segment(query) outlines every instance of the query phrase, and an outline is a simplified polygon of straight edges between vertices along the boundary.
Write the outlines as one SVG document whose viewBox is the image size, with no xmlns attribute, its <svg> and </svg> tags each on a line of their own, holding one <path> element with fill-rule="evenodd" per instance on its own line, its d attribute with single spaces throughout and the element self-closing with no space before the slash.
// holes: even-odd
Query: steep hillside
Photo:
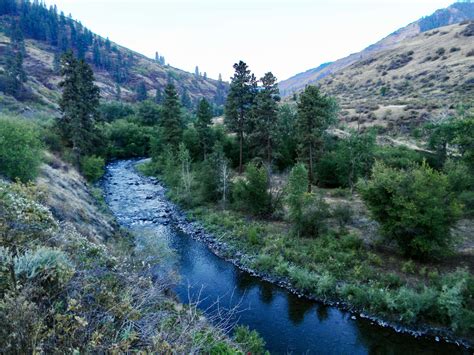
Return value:
<svg viewBox="0 0 474 355">
<path fill-rule="evenodd" d="M 17 100 L 2 93 L 0 84 L 0 99 L 4 110 L 19 111 L 55 111 L 57 107 L 59 75 L 58 64 L 60 54 L 67 50 L 73 50 L 77 56 L 82 57 L 93 66 L 97 83 L 101 90 L 102 97 L 106 99 L 120 98 L 126 101 L 135 101 L 139 87 L 144 85 L 150 97 L 155 97 L 157 89 L 162 91 L 169 80 L 177 86 L 179 94 L 189 95 L 191 102 L 196 102 L 199 98 L 204 97 L 213 102 L 222 103 L 227 87 L 226 83 L 192 74 L 165 64 L 161 58 L 154 60 L 116 44 L 95 34 L 70 17 L 66 17 L 55 8 L 48 9 L 42 5 L 35 2 L 28 5 L 14 5 L 14 0 L 4 0 L 0 5 L 0 75 L 6 71 L 7 56 L 11 35 L 15 30 L 20 31 L 25 44 L 24 67 L 28 80 L 25 86 L 31 91 L 25 99 Z"/>
<path fill-rule="evenodd" d="M 296 75 L 279 83 L 280 90 L 283 96 L 288 96 L 303 89 L 306 85 L 314 83 L 349 66 L 354 63 L 365 59 L 381 51 L 396 47 L 399 43 L 407 39 L 412 38 L 421 33 L 444 26 L 457 23 L 474 18 L 474 3 L 470 2 L 456 3 L 445 9 L 436 10 L 436 12 L 394 32 L 380 41 L 368 47 L 359 53 L 355 53 L 331 63 L 324 64 L 318 67 Z"/>
<path fill-rule="evenodd" d="M 422 33 L 402 41 L 388 49 L 378 51 L 319 81 L 325 92 L 337 97 L 342 109 L 342 119 L 351 125 L 376 125 L 391 129 L 395 128 L 403 130 L 440 116 L 454 109 L 456 104 L 469 102 L 474 96 L 474 22 L 448 26 Z"/>
</svg>

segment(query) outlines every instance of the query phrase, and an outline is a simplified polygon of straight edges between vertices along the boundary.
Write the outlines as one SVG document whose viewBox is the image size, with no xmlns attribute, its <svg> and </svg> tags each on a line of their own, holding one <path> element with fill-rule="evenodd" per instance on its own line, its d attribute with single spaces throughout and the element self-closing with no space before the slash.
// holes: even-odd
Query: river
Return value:
<svg viewBox="0 0 474 355">
<path fill-rule="evenodd" d="M 213 319 L 221 309 L 239 310 L 229 315 L 235 323 L 246 325 L 258 331 L 265 340 L 271 353 L 318 354 L 460 354 L 468 352 L 455 345 L 425 337 L 416 337 L 406 334 L 399 333 L 392 329 L 375 324 L 369 320 L 339 309 L 298 297 L 286 290 L 252 276 L 212 253 L 204 243 L 197 241 L 174 226 L 173 219 L 174 209 L 172 204 L 165 198 L 163 186 L 155 179 L 140 175 L 134 168 L 137 161 L 129 160 L 114 162 L 108 165 L 103 184 L 104 195 L 107 203 L 121 225 L 138 235 L 150 236 L 172 251 L 172 266 L 180 276 L 173 289 L 181 303 L 199 300 L 199 307 Z M 170 266 L 156 265 L 156 273 L 161 268 Z"/>
</svg>

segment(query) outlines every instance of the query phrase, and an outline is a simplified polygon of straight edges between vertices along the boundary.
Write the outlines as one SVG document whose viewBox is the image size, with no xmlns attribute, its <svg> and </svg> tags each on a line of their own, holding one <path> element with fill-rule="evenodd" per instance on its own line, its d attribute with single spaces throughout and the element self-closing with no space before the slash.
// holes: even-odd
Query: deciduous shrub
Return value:
<svg viewBox="0 0 474 355">
<path fill-rule="evenodd" d="M 105 125 L 104 129 L 108 142 L 108 156 L 115 158 L 119 158 L 142 157 L 147 155 L 150 149 L 150 138 L 152 135 L 152 130 L 148 127 L 142 127 L 135 123 L 120 119 Z"/>
<path fill-rule="evenodd" d="M 64 285 L 68 282 L 74 273 L 74 269 L 71 263 L 65 253 L 56 249 L 42 247 L 34 251 L 29 251 L 15 258 L 15 273 L 18 279 L 30 282 L 33 282 L 48 292 L 61 290 Z"/>
<path fill-rule="evenodd" d="M 424 257 L 441 254 L 447 251 L 451 243 L 451 234 L 450 229 L 458 219 L 460 214 L 459 206 L 454 196 L 450 191 L 448 179 L 445 175 L 432 169 L 425 163 L 420 166 L 413 166 L 406 170 L 399 170 L 377 163 L 374 167 L 371 180 L 359 183 L 359 191 L 367 206 L 375 219 L 380 223 L 382 235 L 391 240 L 395 240 L 402 252 L 409 256 Z"/>
<path fill-rule="evenodd" d="M 18 179 L 24 182 L 32 180 L 37 176 L 42 157 L 42 145 L 37 133 L 38 129 L 34 125 L 24 121 L 19 118 L 13 118 L 0 116 L 0 174 L 12 180 Z"/>
<path fill-rule="evenodd" d="M 104 173 L 105 163 L 104 159 L 102 157 L 92 156 L 87 156 L 81 159 L 81 171 L 84 176 L 88 181 L 93 182 L 97 181 L 102 177 Z"/>
<path fill-rule="evenodd" d="M 239 326 L 235 328 L 234 335 L 234 339 L 242 348 L 246 353 L 255 354 L 270 354 L 265 351 L 265 342 L 255 330 L 251 331 L 248 327 L 244 326 Z"/>
<path fill-rule="evenodd" d="M 286 199 L 289 210 L 288 219 L 292 224 L 293 234 L 304 237 L 316 237 L 322 234 L 327 228 L 326 220 L 330 215 L 329 206 L 321 197 L 314 194 L 306 193 L 307 183 L 308 182 L 307 171 L 303 164 L 298 164 L 291 171 L 287 188 L 287 195 Z"/>
</svg>

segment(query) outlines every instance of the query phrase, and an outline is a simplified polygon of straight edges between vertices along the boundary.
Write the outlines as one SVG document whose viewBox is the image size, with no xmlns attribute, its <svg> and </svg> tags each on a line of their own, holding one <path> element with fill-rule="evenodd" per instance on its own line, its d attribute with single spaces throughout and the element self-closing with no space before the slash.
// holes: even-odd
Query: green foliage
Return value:
<svg viewBox="0 0 474 355">
<path fill-rule="evenodd" d="M 248 133 L 250 126 L 250 120 L 252 108 L 256 92 L 257 84 L 255 77 L 248 68 L 247 64 L 242 61 L 233 65 L 235 72 L 232 79 L 229 92 L 227 98 L 225 112 L 225 123 L 227 127 L 231 132 L 235 132 L 238 138 L 239 144 L 239 174 L 243 173 L 243 153 L 244 137 L 246 133 Z"/>
<path fill-rule="evenodd" d="M 258 216 L 264 216 L 270 214 L 272 209 L 271 202 L 271 196 L 268 190 L 269 183 L 268 179 L 268 175 L 265 167 L 259 167 L 255 164 L 251 163 L 246 166 L 245 179 L 239 179 L 234 185 L 232 194 L 235 206 Z"/>
<path fill-rule="evenodd" d="M 196 121 L 195 126 L 198 136 L 199 144 L 201 153 L 201 157 L 205 160 L 212 147 L 213 143 L 213 133 L 210 127 L 212 123 L 212 109 L 210 105 L 206 99 L 201 99 L 198 106 Z"/>
<path fill-rule="evenodd" d="M 309 191 L 311 191 L 311 185 L 314 181 L 313 176 L 313 172 L 316 155 L 321 148 L 322 140 L 326 130 L 336 119 L 337 106 L 335 102 L 332 98 L 322 94 L 318 87 L 309 85 L 305 88 L 304 92 L 300 95 L 298 104 L 297 129 L 301 154 L 307 164 L 309 184 Z"/>
<path fill-rule="evenodd" d="M 139 126 L 138 124 L 123 119 L 119 119 L 107 124 L 103 128 L 105 137 L 107 137 L 108 147 L 108 156 L 114 158 L 119 158 L 142 157 L 146 156 L 150 150 L 150 141 L 154 132 L 151 128 Z"/>
<path fill-rule="evenodd" d="M 275 140 L 276 141 L 274 153 L 275 157 L 275 163 L 278 169 L 282 170 L 293 165 L 297 157 L 298 139 L 295 133 L 296 129 L 296 118 L 297 112 L 293 105 L 283 104 L 279 108 L 277 121 L 276 125 Z"/>
<path fill-rule="evenodd" d="M 160 107 L 156 104 L 151 101 L 147 100 L 142 102 L 138 105 L 137 115 L 137 119 L 140 124 L 146 126 L 153 126 L 159 124 L 160 114 Z"/>
<path fill-rule="evenodd" d="M 15 266 L 15 273 L 20 282 L 31 282 L 41 287 L 49 293 L 59 291 L 70 279 L 74 272 L 74 267 L 64 252 L 54 249 L 43 247 L 33 251 L 29 251 L 15 258 L 14 262 Z"/>
<path fill-rule="evenodd" d="M 255 157 L 256 156 L 265 159 L 269 167 L 273 162 L 273 151 L 275 147 L 278 113 L 278 101 L 280 100 L 277 79 L 271 72 L 267 72 L 260 80 L 263 85 L 256 95 L 252 115 L 252 123 L 253 129 L 249 134 L 249 138 L 252 142 Z"/>
<path fill-rule="evenodd" d="M 129 105 L 118 102 L 108 102 L 106 103 L 102 103 L 99 107 L 99 112 L 101 120 L 108 122 L 112 122 L 119 119 L 123 119 L 133 115 L 135 110 Z"/>
<path fill-rule="evenodd" d="M 18 179 L 24 182 L 34 179 L 37 176 L 39 167 L 41 163 L 42 153 L 42 145 L 37 132 L 38 128 L 18 118 L 0 116 L 0 174 L 12 180 Z"/>
<path fill-rule="evenodd" d="M 61 73 L 63 80 L 59 85 L 62 89 L 62 96 L 60 102 L 60 107 L 62 114 L 57 120 L 57 126 L 66 145 L 71 148 L 75 159 L 75 163 L 79 162 L 81 157 L 94 152 L 95 122 L 98 117 L 98 110 L 100 94 L 100 90 L 94 83 L 94 74 L 89 65 L 82 60 L 76 59 L 71 51 L 62 56 L 61 61 Z"/>
<path fill-rule="evenodd" d="M 165 96 L 162 108 L 160 124 L 160 137 L 162 144 L 170 146 L 173 149 L 177 150 L 178 146 L 181 141 L 184 127 L 179 99 L 175 88 L 173 84 L 168 84 L 165 89 Z"/>
<path fill-rule="evenodd" d="M 418 257 L 426 257 L 448 252 L 451 242 L 451 234 L 450 229 L 459 218 L 459 206 L 449 188 L 448 178 L 443 174 L 433 170 L 425 164 L 421 166 L 413 166 L 406 171 L 394 169 L 378 163 L 374 166 L 371 181 L 361 182 L 359 188 L 361 195 L 375 219 L 381 224 L 381 232 L 386 238 L 395 240 L 402 251 L 407 255 Z"/>
<path fill-rule="evenodd" d="M 308 180 L 307 170 L 303 164 L 299 164 L 294 167 L 290 173 L 287 189 L 287 195 L 286 199 L 288 206 L 288 218 L 292 225 L 293 233 L 298 236 L 305 237 L 316 237 L 320 235 L 326 230 L 327 226 L 325 222 L 330 215 L 328 204 L 322 198 L 310 193 L 306 193 L 306 189 Z"/>
<path fill-rule="evenodd" d="M 375 135 L 372 131 L 367 133 L 353 132 L 347 137 L 334 144 L 334 148 L 325 153 L 317 163 L 316 168 L 319 184 L 323 186 L 336 187 L 353 187 L 359 178 L 364 178 L 369 175 L 374 161 L 375 139 Z"/>
<path fill-rule="evenodd" d="M 43 241 L 58 229 L 58 225 L 48 208 L 44 207 L 41 203 L 37 201 L 36 194 L 30 186 L 15 184 L 11 186 L 0 182 L 0 215 L 0 245 L 10 248 L 12 250 L 17 250 L 26 244 L 32 245 L 37 241 Z"/>
<path fill-rule="evenodd" d="M 269 353 L 265 351 L 265 342 L 255 330 L 251 331 L 248 327 L 244 326 L 237 326 L 234 331 L 234 340 L 238 343 L 245 353 L 258 354 L 266 354 Z"/>
<path fill-rule="evenodd" d="M 87 180 L 91 182 L 95 182 L 100 179 L 103 175 L 105 171 L 105 162 L 102 157 L 92 156 L 86 156 L 81 159 L 81 171 L 84 176 Z"/>
<path fill-rule="evenodd" d="M 389 167 L 401 169 L 406 169 L 410 167 L 413 163 L 422 164 L 424 158 L 422 154 L 416 151 L 410 149 L 406 147 L 393 147 L 385 146 L 383 147 L 378 147 L 375 152 L 375 158 L 380 161 Z"/>
</svg>

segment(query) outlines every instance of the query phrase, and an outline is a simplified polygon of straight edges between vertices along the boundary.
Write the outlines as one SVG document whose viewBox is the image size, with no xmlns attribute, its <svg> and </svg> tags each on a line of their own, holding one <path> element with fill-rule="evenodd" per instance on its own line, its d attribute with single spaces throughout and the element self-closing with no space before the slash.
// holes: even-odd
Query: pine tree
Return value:
<svg viewBox="0 0 474 355">
<path fill-rule="evenodd" d="M 120 85 L 116 83 L 115 88 L 115 97 L 116 101 L 121 101 L 121 89 Z"/>
<path fill-rule="evenodd" d="M 147 90 L 146 86 L 144 82 L 140 82 L 137 87 L 136 94 L 136 100 L 140 102 L 145 101 L 147 98 L 148 97 Z"/>
<path fill-rule="evenodd" d="M 164 99 L 162 107 L 162 112 L 160 124 L 162 144 L 169 146 L 176 151 L 180 142 L 181 142 L 184 125 L 181 113 L 181 106 L 179 100 L 179 98 L 174 85 L 170 83 L 166 86 L 164 94 Z"/>
<path fill-rule="evenodd" d="M 60 107 L 62 114 L 58 120 L 57 125 L 66 144 L 71 148 L 77 164 L 81 157 L 90 153 L 93 149 L 94 129 L 95 120 L 97 119 L 97 109 L 99 105 L 100 91 L 98 87 L 94 84 L 94 77 L 93 72 L 89 65 L 82 60 L 76 59 L 71 51 L 61 57 L 61 74 L 64 80 L 59 84 L 63 91 L 60 103 Z"/>
<path fill-rule="evenodd" d="M 191 109 L 192 107 L 192 102 L 187 89 L 185 87 L 182 92 L 181 98 L 181 102 L 182 106 L 188 109 Z"/>
<path fill-rule="evenodd" d="M 195 124 L 199 139 L 199 141 L 203 156 L 203 159 L 206 160 L 207 155 L 210 150 L 212 146 L 212 133 L 211 129 L 212 119 L 212 108 L 208 101 L 204 98 L 202 98 L 199 103 L 197 113 L 197 120 Z"/>
<path fill-rule="evenodd" d="M 332 98 L 322 94 L 318 87 L 309 85 L 305 88 L 304 92 L 300 95 L 298 104 L 297 127 L 301 152 L 307 164 L 308 176 L 308 192 L 311 192 L 311 187 L 314 180 L 313 176 L 314 170 L 315 154 L 321 149 L 323 136 L 326 130 L 335 119 L 337 107 L 334 100 Z"/>
<path fill-rule="evenodd" d="M 195 68 L 195 77 L 198 78 L 200 77 L 199 67 L 197 65 Z"/>
<path fill-rule="evenodd" d="M 235 73 L 232 79 L 229 92 L 226 103 L 225 122 L 227 126 L 231 131 L 236 133 L 239 141 L 239 174 L 241 174 L 243 170 L 243 153 L 244 137 L 247 131 L 249 123 L 251 109 L 253 104 L 256 91 L 256 81 L 255 77 L 248 68 L 247 64 L 242 61 L 238 63 L 234 64 Z"/>
<path fill-rule="evenodd" d="M 6 59 L 5 72 L 8 79 L 6 87 L 6 92 L 11 95 L 19 99 L 23 91 L 23 83 L 27 81 L 27 77 L 23 67 L 25 49 L 23 36 L 16 22 L 13 22 L 10 31 L 10 42 L 6 52 Z"/>
<path fill-rule="evenodd" d="M 223 75 L 219 74 L 218 81 L 216 89 L 216 94 L 214 100 L 215 104 L 219 106 L 223 105 L 225 102 L 225 97 L 226 93 L 225 86 L 222 80 L 222 76 Z"/>
<path fill-rule="evenodd" d="M 251 136 L 256 146 L 261 148 L 259 149 L 264 151 L 263 157 L 267 160 L 268 166 L 270 166 L 272 162 L 272 157 L 275 134 L 276 134 L 278 115 L 278 107 L 277 102 L 280 100 L 277 79 L 271 72 L 267 72 L 260 80 L 262 83 L 262 87 L 256 96 L 253 117 L 254 125 Z"/>
</svg>

